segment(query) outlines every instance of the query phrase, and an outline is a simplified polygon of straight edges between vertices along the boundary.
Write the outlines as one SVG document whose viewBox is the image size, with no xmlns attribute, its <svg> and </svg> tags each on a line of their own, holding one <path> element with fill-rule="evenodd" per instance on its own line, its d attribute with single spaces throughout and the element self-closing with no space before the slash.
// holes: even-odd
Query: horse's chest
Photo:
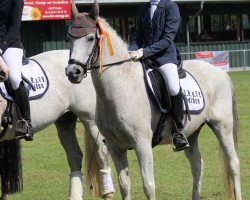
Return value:
<svg viewBox="0 0 250 200">
<path fill-rule="evenodd" d="M 109 142 L 116 146 L 127 148 L 132 146 L 130 145 L 131 141 L 131 137 L 133 133 L 132 132 L 130 125 L 125 122 L 127 121 L 123 119 L 119 114 L 107 113 L 109 111 L 103 112 L 101 112 L 97 111 L 96 120 L 97 120 L 97 124 L 103 135 Z"/>
</svg>

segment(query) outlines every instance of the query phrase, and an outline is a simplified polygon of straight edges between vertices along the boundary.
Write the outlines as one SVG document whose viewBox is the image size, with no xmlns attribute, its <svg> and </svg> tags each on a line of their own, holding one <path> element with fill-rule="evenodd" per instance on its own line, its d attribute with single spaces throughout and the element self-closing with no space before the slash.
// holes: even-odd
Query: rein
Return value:
<svg viewBox="0 0 250 200">
<path fill-rule="evenodd" d="M 116 62 L 107 64 L 104 64 L 103 67 L 110 67 L 115 65 L 119 65 L 124 63 L 132 61 L 131 57 L 130 59 L 126 59 L 121 61 Z M 92 69 L 100 69 L 100 65 L 95 65 L 97 66 L 92 66 L 91 70 Z"/>
</svg>

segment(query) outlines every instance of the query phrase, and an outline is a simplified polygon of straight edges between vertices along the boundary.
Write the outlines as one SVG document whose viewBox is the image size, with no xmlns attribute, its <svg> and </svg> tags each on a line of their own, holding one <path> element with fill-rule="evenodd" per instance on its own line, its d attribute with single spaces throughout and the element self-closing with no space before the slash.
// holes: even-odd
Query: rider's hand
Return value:
<svg viewBox="0 0 250 200">
<path fill-rule="evenodd" d="M 139 49 L 135 51 L 130 51 L 129 53 L 132 60 L 135 61 L 143 57 L 143 49 L 141 49 L 143 48 Z"/>
</svg>

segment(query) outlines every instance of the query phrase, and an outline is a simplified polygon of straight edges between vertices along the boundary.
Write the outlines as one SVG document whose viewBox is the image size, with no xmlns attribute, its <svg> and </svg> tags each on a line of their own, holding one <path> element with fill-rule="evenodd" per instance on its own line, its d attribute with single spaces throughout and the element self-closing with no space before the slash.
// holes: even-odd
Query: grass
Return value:
<svg viewBox="0 0 250 200">
<path fill-rule="evenodd" d="M 24 192 L 10 196 L 10 200 L 58 200 L 67 199 L 69 180 L 69 168 L 66 160 L 66 156 L 61 146 L 55 130 L 55 126 L 50 126 L 49 128 L 36 134 L 34 142 L 23 142 L 23 160 Z M 162 200 L 186 200 L 191 199 L 192 181 L 192 177 L 189 163 L 182 152 L 178 153 L 173 153 L 171 146 L 159 146 L 154 149 L 156 191 L 157 199 Z M 250 71 L 244 72 L 234 72 L 230 73 L 235 88 L 239 122 L 238 152 L 241 163 L 241 179 L 243 199 L 250 199 L 250 161 L 249 157 L 250 151 L 249 147 L 250 137 Z M 202 156 L 205 162 L 205 171 L 202 188 L 202 200 L 212 200 L 225 199 L 223 189 L 219 159 L 218 147 L 218 143 L 214 135 L 208 127 L 204 127 L 199 139 L 199 144 Z M 129 151 L 129 162 L 131 182 L 132 197 L 136 200 L 146 199 L 143 193 L 141 180 L 135 155 L 133 151 Z M 113 177 L 116 189 L 115 200 L 120 200 L 121 198 L 118 187 L 116 174 L 113 169 Z M 77 131 L 79 142 L 82 148 L 84 143 L 82 134 L 83 130 L 79 123 L 77 127 Z M 84 194 L 84 199 L 90 199 L 85 189 Z"/>
</svg>

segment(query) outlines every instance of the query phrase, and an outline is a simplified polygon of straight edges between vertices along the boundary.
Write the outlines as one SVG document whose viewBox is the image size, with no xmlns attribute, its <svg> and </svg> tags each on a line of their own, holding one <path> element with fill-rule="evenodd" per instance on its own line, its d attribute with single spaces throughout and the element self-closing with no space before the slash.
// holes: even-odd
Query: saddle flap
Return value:
<svg viewBox="0 0 250 200">
<path fill-rule="evenodd" d="M 142 62 L 143 67 L 144 71 L 144 75 L 146 87 L 150 98 L 152 102 L 157 109 L 163 113 L 169 113 L 170 103 L 169 91 L 163 79 L 163 78 L 157 68 L 150 64 L 151 63 Z"/>
</svg>

